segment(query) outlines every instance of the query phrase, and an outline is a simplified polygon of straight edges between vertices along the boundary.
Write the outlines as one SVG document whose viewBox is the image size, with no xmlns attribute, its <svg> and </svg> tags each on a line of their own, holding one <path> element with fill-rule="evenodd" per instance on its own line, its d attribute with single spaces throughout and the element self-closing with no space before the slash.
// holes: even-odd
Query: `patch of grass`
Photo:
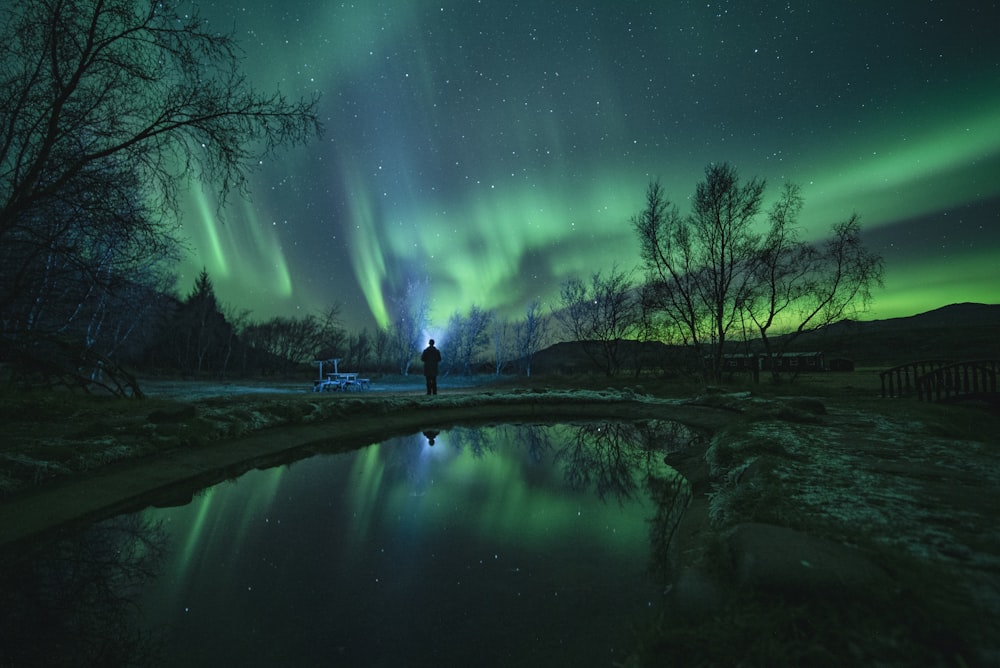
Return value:
<svg viewBox="0 0 1000 668">
<path fill-rule="evenodd" d="M 84 423 L 70 436 L 74 438 L 84 439 L 102 437 L 119 430 L 116 426 L 104 419 L 98 417 L 98 419 Z"/>
<path fill-rule="evenodd" d="M 15 489 L 20 488 L 25 480 L 34 484 L 36 484 L 69 472 L 67 468 L 57 461 L 41 459 L 18 453 L 3 453 L 0 457 L 0 465 L 7 471 L 2 475 L 7 481 L 5 486 Z"/>
<path fill-rule="evenodd" d="M 818 424 L 821 420 L 821 416 L 825 415 L 827 411 L 824 403 L 814 398 L 792 398 L 781 403 L 774 416 L 780 420 L 805 424 Z"/>
<path fill-rule="evenodd" d="M 996 658 L 1000 624 L 996 620 L 996 579 L 986 553 L 996 554 L 988 538 L 981 546 L 965 534 L 953 535 L 956 524 L 988 522 L 991 492 L 985 487 L 978 502 L 965 504 L 950 499 L 968 484 L 989 485 L 997 462 L 988 444 L 970 453 L 969 442 L 996 444 L 997 417 L 968 407 L 927 405 L 914 400 L 885 402 L 859 397 L 800 400 L 783 396 L 747 411 L 744 418 L 716 434 L 706 456 L 715 478 L 709 505 L 714 531 L 690 552 L 699 555 L 699 567 L 733 596 L 707 617 L 666 617 L 650 633 L 631 665 L 820 665 L 989 665 Z M 731 555 L 719 536 L 729 527 L 746 520 L 776 524 L 859 547 L 890 574 L 890 586 L 856 599 L 805 593 L 794 596 L 747 589 L 734 591 Z M 816 421 L 789 416 L 780 404 L 816 416 Z M 956 549 L 943 555 L 943 544 L 956 541 Z M 909 501 L 909 493 L 926 500 L 927 506 Z M 934 520 L 949 530 L 934 533 Z M 885 515 L 884 525 L 866 521 Z M 947 483 L 950 475 L 969 483 Z"/>
<path fill-rule="evenodd" d="M 197 413 L 196 408 L 192 405 L 182 405 L 153 410 L 149 414 L 147 418 L 148 422 L 156 424 L 171 423 L 181 422 L 195 418 Z"/>
<path fill-rule="evenodd" d="M 713 484 L 713 491 L 709 493 L 709 515 L 714 526 L 722 528 L 742 522 L 761 522 L 793 527 L 798 524 L 785 499 L 780 480 L 773 470 L 775 464 L 772 458 L 765 456 L 753 459 L 745 466 L 734 469 L 723 481 Z"/>
<path fill-rule="evenodd" d="M 778 458 L 796 459 L 788 442 L 794 435 L 766 420 L 758 419 L 739 422 L 722 430 L 713 436 L 710 446 L 705 456 L 712 475 L 717 478 L 725 478 L 733 469 L 746 465 L 748 461 L 767 455 Z"/>
<path fill-rule="evenodd" d="M 951 617 L 924 594 L 907 589 L 896 591 L 869 591 L 867 596 L 782 596 L 770 592 L 742 589 L 736 591 L 715 614 L 697 618 L 665 616 L 647 636 L 629 665 L 640 666 L 678 665 L 698 667 L 739 665 L 750 666 L 938 665 L 943 666 L 978 665 L 979 661 L 962 625 L 969 620 Z"/>
<path fill-rule="evenodd" d="M 993 443 L 1000 442 L 1000 415 L 981 408 L 951 405 L 921 403 L 919 408 L 913 411 L 914 417 L 918 417 L 929 435 Z"/>
<path fill-rule="evenodd" d="M 882 584 L 859 592 L 769 590 L 738 585 L 733 573 L 734 556 L 729 543 L 720 532 L 705 536 L 699 550 L 698 569 L 717 583 L 724 596 L 709 610 L 693 614 L 683 608 L 671 608 L 636 634 L 641 641 L 627 665 L 637 667 L 675 665 L 703 667 L 728 666 L 775 666 L 912 665 L 957 666 L 988 665 L 991 643 L 996 634 L 996 625 L 988 611 L 969 604 L 968 592 L 955 585 L 958 579 L 952 569 L 898 553 L 884 546 L 872 546 L 864 551 L 890 575 Z"/>
</svg>

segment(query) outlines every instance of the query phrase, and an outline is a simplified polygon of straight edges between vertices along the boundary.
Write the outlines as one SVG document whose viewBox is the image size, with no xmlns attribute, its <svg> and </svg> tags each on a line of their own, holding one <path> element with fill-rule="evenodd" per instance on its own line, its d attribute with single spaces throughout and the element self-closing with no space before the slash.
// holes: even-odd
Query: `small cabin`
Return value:
<svg viewBox="0 0 1000 668">
<path fill-rule="evenodd" d="M 754 371 L 760 369 L 760 356 L 753 354 L 728 354 L 723 355 L 722 366 L 723 371 L 728 372 Z"/>
<path fill-rule="evenodd" d="M 772 370 L 782 372 L 795 373 L 825 370 L 824 357 L 822 352 L 788 352 L 771 358 L 761 357 L 761 370 Z"/>
<path fill-rule="evenodd" d="M 823 352 L 789 352 L 769 358 L 762 354 L 724 354 L 722 364 L 724 372 L 756 371 L 771 370 L 779 372 L 794 373 L 818 371 L 826 371 Z"/>
</svg>

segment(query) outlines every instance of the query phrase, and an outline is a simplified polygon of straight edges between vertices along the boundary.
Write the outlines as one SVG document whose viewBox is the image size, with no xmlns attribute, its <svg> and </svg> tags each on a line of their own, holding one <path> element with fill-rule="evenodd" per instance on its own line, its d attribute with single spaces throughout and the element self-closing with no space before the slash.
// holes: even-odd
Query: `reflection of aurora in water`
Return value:
<svg viewBox="0 0 1000 668">
<path fill-rule="evenodd" d="M 661 462 L 669 445 L 693 436 L 677 424 L 652 422 L 641 425 L 511 426 L 440 430 L 432 446 L 423 434 L 392 440 L 347 454 L 315 457 L 288 466 L 251 472 L 234 481 L 208 488 L 185 507 L 145 510 L 139 517 L 164 528 L 168 549 L 162 573 L 144 592 L 141 620 L 152 632 L 166 629 L 168 665 L 465 665 L 494 658 L 501 665 L 556 664 L 622 660 L 630 647 L 632 623 L 657 612 L 663 587 L 650 573 L 651 539 L 667 540 L 689 497 L 685 480 Z M 654 545 L 651 553 L 663 555 L 664 545 Z M 650 498 L 665 502 L 657 510 Z"/>
</svg>

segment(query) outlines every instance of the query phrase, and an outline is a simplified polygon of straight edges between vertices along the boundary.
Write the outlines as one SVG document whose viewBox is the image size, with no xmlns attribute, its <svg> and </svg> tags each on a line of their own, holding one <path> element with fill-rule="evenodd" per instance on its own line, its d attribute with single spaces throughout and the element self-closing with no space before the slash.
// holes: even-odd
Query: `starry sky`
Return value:
<svg viewBox="0 0 1000 668">
<path fill-rule="evenodd" d="M 646 185 L 658 179 L 682 213 L 709 163 L 730 162 L 743 176 L 767 179 L 767 207 L 785 179 L 800 184 L 806 202 L 800 221 L 805 239 L 820 239 L 833 223 L 860 214 L 866 245 L 886 258 L 886 283 L 865 319 L 906 316 L 960 301 L 1000 303 L 1000 40 L 1000 2 L 927 0 L 837 1 L 535 0 L 296 0 L 210 0 L 196 5 L 211 26 L 234 34 L 245 50 L 244 70 L 256 87 L 296 97 L 317 94 L 324 135 L 307 146 L 285 150 L 257 167 L 250 200 L 232 199 L 220 213 L 213 187 L 192 186 L 182 225 L 190 252 L 179 268 L 179 293 L 187 294 L 200 268 L 206 267 L 222 302 L 257 319 L 313 314 L 340 303 L 342 320 L 349 329 L 382 325 L 409 282 L 427 286 L 433 325 L 475 305 L 517 318 L 533 299 L 554 306 L 563 280 L 638 266 L 638 243 L 629 220 L 643 208 Z"/>
</svg>

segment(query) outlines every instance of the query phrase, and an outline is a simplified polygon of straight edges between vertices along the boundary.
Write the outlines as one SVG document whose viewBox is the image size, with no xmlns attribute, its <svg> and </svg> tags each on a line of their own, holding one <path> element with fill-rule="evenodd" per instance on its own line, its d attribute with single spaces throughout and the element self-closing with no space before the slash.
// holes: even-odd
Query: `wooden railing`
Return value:
<svg viewBox="0 0 1000 668">
<path fill-rule="evenodd" d="M 924 360 L 905 364 L 880 372 L 882 394 L 882 398 L 897 398 L 913 396 L 917 393 L 917 382 L 918 378 L 939 368 L 953 364 L 955 360 Z"/>
<path fill-rule="evenodd" d="M 981 399 L 993 402 L 1000 401 L 997 384 L 997 373 L 1000 368 L 1000 360 L 973 360 L 957 362 L 933 369 L 917 378 L 916 389 L 918 399 L 939 402 L 943 402 Z"/>
</svg>

